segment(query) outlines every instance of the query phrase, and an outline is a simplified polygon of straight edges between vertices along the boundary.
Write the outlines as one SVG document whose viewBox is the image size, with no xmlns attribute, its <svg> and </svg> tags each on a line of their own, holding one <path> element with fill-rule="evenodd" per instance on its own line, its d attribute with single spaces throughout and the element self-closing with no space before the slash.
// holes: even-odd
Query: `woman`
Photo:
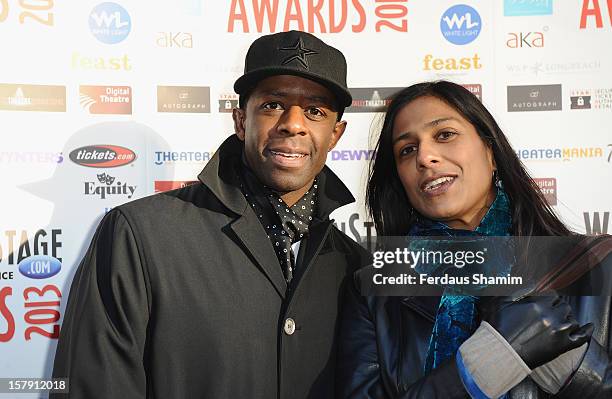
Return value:
<svg viewBox="0 0 612 399">
<path fill-rule="evenodd" d="M 339 358 L 339 398 L 544 398 L 553 396 L 567 398 L 612 398 L 612 362 L 608 355 L 612 339 L 610 332 L 610 296 L 585 297 L 535 296 L 518 299 L 499 297 L 490 299 L 444 294 L 440 297 L 364 297 L 358 292 L 360 273 L 345 302 Z M 368 184 L 367 204 L 379 236 L 444 236 L 467 235 L 494 236 L 568 236 L 573 235 L 555 215 L 524 168 L 494 119 L 477 98 L 461 86 L 448 82 L 441 81 L 413 85 L 398 93 L 389 106 L 378 142 Z M 610 239 L 593 241 L 582 255 L 597 253 L 600 261 L 610 250 Z M 575 263 L 593 268 L 593 257 L 577 255 Z M 599 268 L 604 270 L 612 266 L 612 257 L 607 256 Z M 603 289 L 610 289 L 612 282 L 606 279 Z M 557 287 L 547 283 L 541 287 Z"/>
</svg>

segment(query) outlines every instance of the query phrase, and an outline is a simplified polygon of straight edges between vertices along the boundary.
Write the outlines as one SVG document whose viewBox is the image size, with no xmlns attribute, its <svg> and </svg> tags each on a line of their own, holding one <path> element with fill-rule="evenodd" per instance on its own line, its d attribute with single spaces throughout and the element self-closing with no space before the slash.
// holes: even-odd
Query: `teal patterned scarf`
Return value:
<svg viewBox="0 0 612 399">
<path fill-rule="evenodd" d="M 424 371 L 426 375 L 446 360 L 454 357 L 460 345 L 471 336 L 477 327 L 478 318 L 475 305 L 477 297 L 468 295 L 462 296 L 453 295 L 445 292 L 441 298 L 430 340 Z M 422 218 L 413 225 L 408 234 L 412 236 L 446 237 L 471 236 L 510 236 L 512 221 L 508 197 L 502 187 L 498 187 L 496 198 L 479 225 L 474 231 L 453 229 L 443 223 Z M 423 245 L 427 246 L 427 241 L 422 241 Z M 504 266 L 511 269 L 511 264 Z"/>
</svg>

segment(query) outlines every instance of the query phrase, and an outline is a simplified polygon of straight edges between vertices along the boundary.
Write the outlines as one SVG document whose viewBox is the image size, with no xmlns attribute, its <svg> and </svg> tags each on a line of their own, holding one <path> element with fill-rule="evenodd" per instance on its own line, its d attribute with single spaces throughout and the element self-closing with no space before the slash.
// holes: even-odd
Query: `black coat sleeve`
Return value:
<svg viewBox="0 0 612 399">
<path fill-rule="evenodd" d="M 438 399 L 464 399 L 469 397 L 461 381 L 457 367 L 454 359 L 446 362 L 427 375 L 409 385 L 397 386 L 397 378 L 385 375 L 378 350 L 379 346 L 376 329 L 376 324 L 368 303 L 368 298 L 360 295 L 354 285 L 350 284 L 346 291 L 346 295 L 342 312 L 342 324 L 339 348 L 337 384 L 337 398 L 350 399 L 415 399 L 419 398 Z M 385 343 L 386 348 L 393 343 Z"/>
<path fill-rule="evenodd" d="M 145 398 L 147 389 L 144 357 L 149 309 L 149 304 L 142 259 L 133 233 L 125 216 L 117 209 L 107 214 L 98 228 L 90 246 L 75 275 L 72 284 L 54 362 L 53 377 L 69 378 L 69 394 L 51 394 L 50 399 L 68 398 L 75 399 L 117 398 L 128 399 Z"/>
</svg>

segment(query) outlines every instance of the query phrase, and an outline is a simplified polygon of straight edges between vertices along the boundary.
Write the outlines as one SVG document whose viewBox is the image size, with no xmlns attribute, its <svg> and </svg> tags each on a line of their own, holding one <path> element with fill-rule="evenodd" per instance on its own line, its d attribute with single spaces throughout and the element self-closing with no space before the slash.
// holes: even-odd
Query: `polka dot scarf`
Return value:
<svg viewBox="0 0 612 399">
<path fill-rule="evenodd" d="M 290 283 L 293 278 L 295 270 L 295 258 L 291 246 L 307 236 L 310 225 L 316 205 L 317 183 L 316 178 L 312 186 L 295 204 L 290 207 L 282 200 L 279 195 L 267 187 L 262 185 L 254 175 L 247 167 L 243 167 L 242 176 L 240 176 L 241 189 L 247 201 L 258 217 L 268 235 L 277 256 L 287 282 Z"/>
</svg>

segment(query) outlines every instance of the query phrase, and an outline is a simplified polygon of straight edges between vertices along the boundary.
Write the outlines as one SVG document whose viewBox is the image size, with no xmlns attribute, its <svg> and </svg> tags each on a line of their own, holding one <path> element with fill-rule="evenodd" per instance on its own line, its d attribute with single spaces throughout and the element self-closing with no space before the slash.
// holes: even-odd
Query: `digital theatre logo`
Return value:
<svg viewBox="0 0 612 399">
<path fill-rule="evenodd" d="M 210 113 L 210 87 L 183 86 L 157 86 L 157 104 L 158 112 L 179 113 Z"/>
<path fill-rule="evenodd" d="M 440 27 L 442 34 L 446 40 L 456 45 L 464 45 L 470 43 L 476 39 L 480 33 L 482 26 L 481 18 L 478 12 L 473 8 L 467 5 L 459 4 L 452 7 L 445 11 L 441 18 Z"/>
<path fill-rule="evenodd" d="M 115 182 L 116 178 L 106 173 L 97 174 L 97 181 L 92 181 L 84 182 L 84 194 L 88 196 L 96 196 L 100 199 L 105 199 L 116 196 L 123 196 L 131 199 L 137 187 L 138 186 L 131 186 L 125 183 L 118 181 Z"/>
<path fill-rule="evenodd" d="M 104 2 L 94 7 L 89 16 L 89 23 L 90 31 L 98 41 L 107 44 L 116 44 L 121 42 L 127 38 L 131 30 L 131 19 L 129 14 L 123 7 L 116 3 L 110 2 Z"/>
<path fill-rule="evenodd" d="M 80 86 L 79 91 L 79 98 L 80 104 L 89 114 L 132 114 L 132 89 L 128 86 Z"/>
</svg>

